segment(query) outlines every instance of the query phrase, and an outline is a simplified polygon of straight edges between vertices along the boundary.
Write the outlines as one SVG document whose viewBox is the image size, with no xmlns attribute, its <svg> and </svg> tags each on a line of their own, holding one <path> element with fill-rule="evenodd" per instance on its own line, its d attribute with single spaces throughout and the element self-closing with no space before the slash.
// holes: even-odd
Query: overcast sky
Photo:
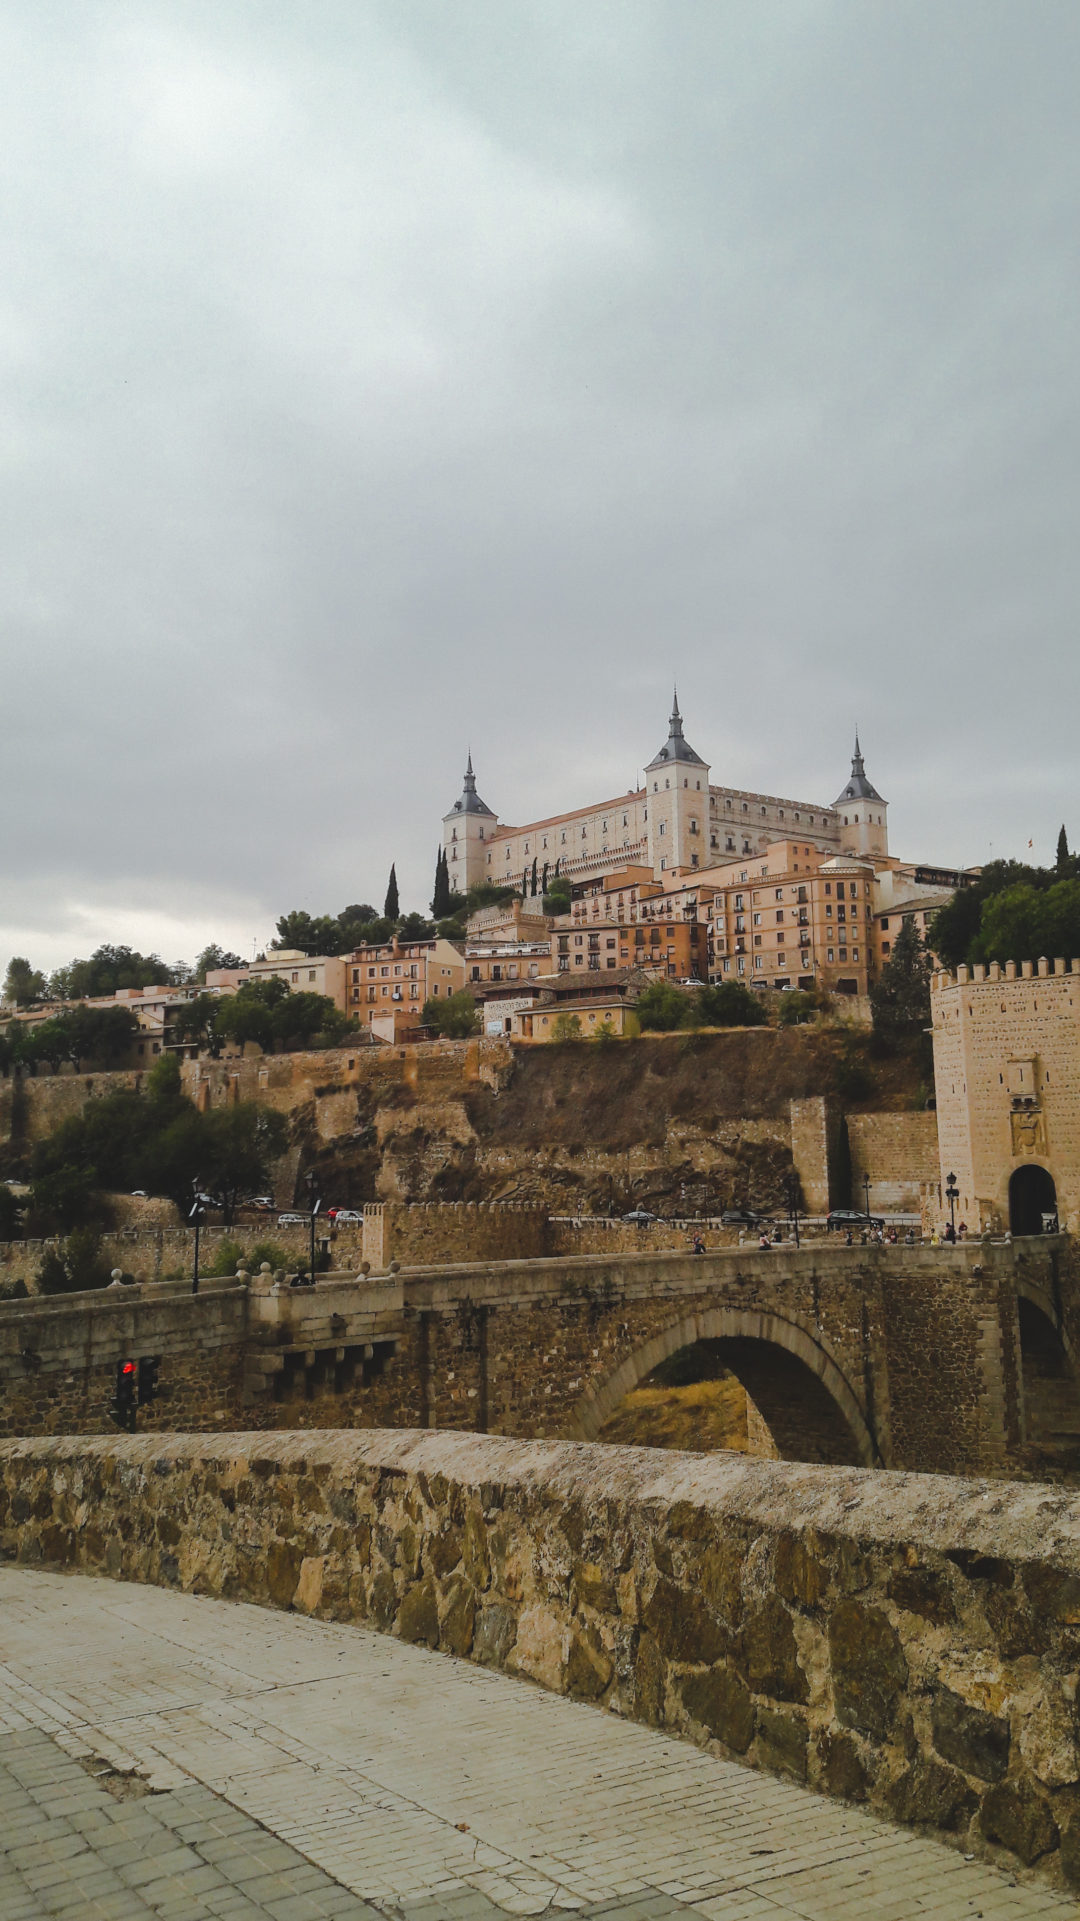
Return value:
<svg viewBox="0 0 1080 1921">
<path fill-rule="evenodd" d="M 900 855 L 965 863 L 1005 854 L 1051 859 L 1062 819 L 1080 842 L 1076 771 L 1080 340 L 1077 293 L 1080 12 L 1075 0 L 371 0 L 0 0 L 0 766 L 5 820 L 0 949 L 51 967 L 108 939 L 189 958 L 210 937 L 249 953 L 288 909 L 381 900 L 393 858 L 406 905 L 427 908 L 436 846 L 471 743 L 481 795 L 511 823 L 623 792 L 663 741 L 675 675 L 689 739 L 721 781 L 828 803 L 847 779 L 855 720 Z"/>
</svg>

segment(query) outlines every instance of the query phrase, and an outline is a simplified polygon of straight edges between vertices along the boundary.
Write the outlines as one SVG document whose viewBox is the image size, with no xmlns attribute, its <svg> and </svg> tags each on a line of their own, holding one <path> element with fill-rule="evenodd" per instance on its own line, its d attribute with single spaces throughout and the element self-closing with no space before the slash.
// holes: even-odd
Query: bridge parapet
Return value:
<svg viewBox="0 0 1080 1921">
<path fill-rule="evenodd" d="M 1080 1765 L 1074 1704 L 1080 1577 L 1080 1496 L 1046 1488 L 758 1461 L 447 1434 L 335 1433 L 77 1438 L 0 1443 L 0 1553 L 28 1564 L 53 1564 L 357 1622 L 536 1682 L 874 1809 L 900 1822 L 932 1827 L 967 1851 L 1080 1888 Z"/>
</svg>

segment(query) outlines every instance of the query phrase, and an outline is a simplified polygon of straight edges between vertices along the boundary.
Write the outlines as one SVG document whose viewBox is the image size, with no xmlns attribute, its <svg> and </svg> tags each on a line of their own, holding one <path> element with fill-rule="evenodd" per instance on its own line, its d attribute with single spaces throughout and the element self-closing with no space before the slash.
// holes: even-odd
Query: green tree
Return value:
<svg viewBox="0 0 1080 1921">
<path fill-rule="evenodd" d="M 891 954 L 870 994 L 874 1035 L 888 1047 L 901 1046 L 914 1042 L 923 1043 L 931 1020 L 929 981 L 930 967 L 929 956 L 911 915 L 906 915 L 892 946 Z"/>
<path fill-rule="evenodd" d="M 592 1036 L 596 1044 L 603 1047 L 615 1042 L 618 1038 L 615 1027 L 610 1019 L 605 1019 L 598 1024 Z"/>
<path fill-rule="evenodd" d="M 101 1234 L 94 1227 L 81 1227 L 73 1230 L 63 1243 L 58 1253 L 47 1252 L 38 1274 L 38 1290 L 45 1295 L 90 1291 L 106 1286 L 110 1279 L 110 1269 L 101 1252 Z"/>
<path fill-rule="evenodd" d="M 188 1045 L 195 1044 L 199 1049 L 217 1059 L 220 1054 L 222 1038 L 217 1026 L 218 1014 L 224 1002 L 215 994 L 203 993 L 195 996 L 192 1000 L 174 1005 L 168 1012 L 168 1025 L 170 1037 L 178 1043 Z"/>
<path fill-rule="evenodd" d="M 435 997 L 426 1000 L 421 1011 L 421 1022 L 438 1036 L 449 1038 L 468 1038 L 481 1032 L 480 1018 L 473 996 L 463 989 L 445 998 Z"/>
<path fill-rule="evenodd" d="M 552 1025 L 551 1036 L 553 1042 L 559 1043 L 580 1040 L 582 1031 L 579 1015 L 564 1010 L 557 1015 Z"/>
<path fill-rule="evenodd" d="M 416 912 L 410 912 L 401 922 L 398 929 L 399 938 L 404 941 L 420 941 L 432 938 L 434 930 L 432 923 Z"/>
<path fill-rule="evenodd" d="M 1000 894 L 1018 887 L 1027 886 L 1038 891 L 1050 885 L 1055 877 L 1053 870 L 1041 870 L 1016 861 L 1003 860 L 987 864 L 975 882 L 959 889 L 953 897 L 936 912 L 928 933 L 927 945 L 947 969 L 982 957 L 977 950 L 983 914 L 988 902 Z"/>
<path fill-rule="evenodd" d="M 1044 890 L 1025 885 L 1013 886 L 985 901 L 979 932 L 971 946 L 972 959 L 983 961 L 1036 961 L 1041 958 L 1072 957 L 1080 953 L 1080 880 L 1058 880 Z"/>
<path fill-rule="evenodd" d="M 1064 878 L 1071 877 L 1073 870 L 1072 858 L 1069 850 L 1065 825 L 1062 823 L 1057 842 L 1055 870 L 1059 877 Z"/>
<path fill-rule="evenodd" d="M 194 966 L 194 979 L 201 984 L 205 983 L 207 974 L 211 971 L 240 969 L 244 964 L 242 957 L 213 943 L 206 946 L 197 957 Z"/>
<path fill-rule="evenodd" d="M 120 988 L 139 988 L 173 983 L 177 970 L 168 966 L 156 955 L 144 955 L 126 946 L 103 945 L 94 951 L 89 960 L 76 959 L 50 977 L 49 990 L 51 997 L 67 1000 L 110 997 Z"/>
<path fill-rule="evenodd" d="M 288 1125 L 284 1116 L 275 1110 L 248 1102 L 211 1110 L 201 1117 L 204 1123 L 204 1161 L 202 1171 L 208 1190 L 220 1198 L 227 1224 L 231 1223 L 238 1201 L 264 1188 L 270 1178 L 274 1164 L 284 1152 L 288 1142 Z"/>
<path fill-rule="evenodd" d="M 803 1024 L 811 1019 L 814 1009 L 813 1002 L 809 994 L 796 989 L 789 989 L 780 996 L 779 1020 L 781 1025 L 788 1026 Z"/>
<path fill-rule="evenodd" d="M 744 1026 L 751 1027 L 767 1024 L 767 1014 L 761 999 L 738 981 L 701 988 L 696 997 L 701 1018 L 705 1025 L 724 1027 Z M 795 996 L 789 991 L 782 996 L 785 1002 Z"/>
<path fill-rule="evenodd" d="M 571 913 L 572 904 L 571 886 L 568 880 L 558 878 L 552 880 L 545 890 L 542 905 L 543 914 L 552 918 Z"/>
<path fill-rule="evenodd" d="M 448 861 L 445 849 L 440 847 L 437 856 L 434 887 L 431 908 L 433 918 L 437 921 L 448 917 L 451 913 L 451 890 Z"/>
<path fill-rule="evenodd" d="M 396 925 L 400 912 L 399 890 L 396 874 L 396 864 L 392 864 L 389 876 L 384 906 L 384 916 Z"/>
<path fill-rule="evenodd" d="M 101 1218 L 102 1209 L 96 1169 L 90 1165 L 61 1162 L 50 1169 L 34 1176 L 31 1183 L 31 1206 L 32 1226 L 38 1232 L 68 1231 Z"/>
<path fill-rule="evenodd" d="M 276 977 L 264 977 L 243 982 L 234 995 L 222 998 L 215 1022 L 215 1029 L 220 1039 L 241 1046 L 250 1041 L 256 1043 L 266 1052 L 271 1052 L 279 1031 L 275 1018 L 281 1005 L 291 995 L 288 983 Z"/>
<path fill-rule="evenodd" d="M 277 939 L 271 944 L 275 950 L 286 949 L 297 950 L 307 955 L 336 955 L 343 950 L 343 934 L 340 919 L 328 916 L 313 917 L 304 910 L 295 910 L 277 920 Z"/>
<path fill-rule="evenodd" d="M 656 979 L 644 990 L 635 1003 L 635 1012 L 643 1031 L 672 1031 L 688 1025 L 695 1011 L 689 995 L 664 979 Z"/>
<path fill-rule="evenodd" d="M 47 989 L 46 977 L 41 971 L 34 969 L 25 957 L 13 957 L 9 963 L 3 987 L 3 999 L 18 1006 L 24 1006 L 43 1000 Z"/>
</svg>

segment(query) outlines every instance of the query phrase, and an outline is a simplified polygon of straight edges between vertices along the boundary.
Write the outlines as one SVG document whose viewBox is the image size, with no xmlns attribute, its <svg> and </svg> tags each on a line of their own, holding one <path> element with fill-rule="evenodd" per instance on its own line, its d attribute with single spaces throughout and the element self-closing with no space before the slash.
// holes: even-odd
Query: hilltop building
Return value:
<svg viewBox="0 0 1080 1921">
<path fill-rule="evenodd" d="M 857 735 L 849 780 L 833 805 L 793 800 L 710 783 L 710 767 L 687 741 L 676 693 L 664 742 L 645 768 L 643 784 L 623 795 L 517 827 L 503 823 L 478 795 L 470 753 L 461 796 L 444 817 L 444 843 L 452 886 L 461 893 L 482 882 L 521 884 L 535 860 L 540 875 L 558 872 L 573 883 L 629 867 L 643 867 L 652 878 L 704 869 L 722 861 L 759 856 L 773 842 L 797 834 L 822 854 L 874 859 L 888 857 L 887 804 L 868 779 Z"/>
</svg>

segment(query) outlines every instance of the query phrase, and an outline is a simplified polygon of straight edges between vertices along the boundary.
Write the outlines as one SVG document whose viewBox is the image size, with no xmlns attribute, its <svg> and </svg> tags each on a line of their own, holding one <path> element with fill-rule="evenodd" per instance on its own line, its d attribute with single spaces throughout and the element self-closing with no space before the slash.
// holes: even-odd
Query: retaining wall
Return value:
<svg viewBox="0 0 1080 1921">
<path fill-rule="evenodd" d="M 1080 1886 L 1080 1756 L 1077 1749 L 1076 1680 L 1080 1657 L 1080 1497 L 1046 1489 L 745 1460 L 443 1434 L 305 1433 L 0 1442 L 0 1553 L 26 1564 L 54 1564 L 358 1622 L 499 1668 L 923 1827 L 1007 1866 L 1033 1868 L 1053 1883 Z"/>
</svg>

